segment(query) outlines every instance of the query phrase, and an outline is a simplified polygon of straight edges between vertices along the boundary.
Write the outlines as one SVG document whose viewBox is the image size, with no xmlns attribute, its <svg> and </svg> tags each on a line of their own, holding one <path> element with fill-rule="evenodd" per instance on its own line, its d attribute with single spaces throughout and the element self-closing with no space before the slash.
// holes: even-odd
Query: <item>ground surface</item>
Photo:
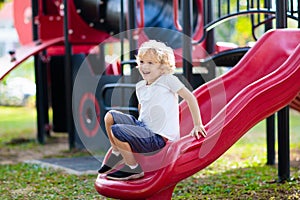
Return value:
<svg viewBox="0 0 300 200">
<path fill-rule="evenodd" d="M 61 136 L 56 136 L 52 137 L 47 140 L 46 144 L 42 145 L 37 145 L 37 141 L 25 139 L 23 138 L 19 138 L 12 140 L 6 144 L 3 148 L 0 148 L 0 164 L 13 164 L 26 161 L 31 160 L 41 159 L 49 157 L 66 157 L 71 156 L 74 152 L 69 150 L 68 142 L 68 138 L 65 136 L 59 135 Z M 32 146 L 32 148 L 29 147 Z"/>
<path fill-rule="evenodd" d="M 216 174 L 217 169 L 211 171 L 211 167 L 204 171 L 188 178 L 179 183 L 177 186 L 172 199 L 235 199 L 236 195 L 241 199 L 300 199 L 299 175 L 300 165 L 300 149 L 295 148 L 291 152 L 292 181 L 284 184 L 276 184 L 276 176 L 277 166 L 270 168 L 276 175 L 272 178 L 270 174 L 264 175 L 269 171 L 263 166 L 246 167 L 240 169 L 230 168 L 230 163 L 248 162 L 255 162 L 254 158 L 248 156 L 244 157 L 235 153 L 226 153 L 222 157 L 226 165 L 216 163 L 214 168 L 227 167 L 231 170 L 223 170 Z M 54 135 L 43 145 L 39 145 L 33 140 L 18 138 L 12 140 L 0 148 L 0 164 L 14 164 L 30 160 L 36 160 L 50 158 L 74 157 L 74 155 L 89 155 L 88 152 L 69 150 L 67 135 Z M 107 199 L 95 193 L 93 186 L 87 189 L 78 188 L 78 192 L 84 190 L 83 195 L 85 197 L 94 196 L 89 199 Z M 83 176 L 84 181 L 92 185 L 94 181 L 93 175 L 88 181 L 87 176 Z M 48 189 L 53 193 L 52 188 L 56 190 L 61 187 L 58 182 Z M 35 190 L 35 196 L 42 196 Z M 57 174 L 54 179 L 56 180 L 61 175 Z M 34 187 L 38 188 L 38 186 L 31 185 L 30 188 Z M 60 182 L 65 179 L 59 178 Z M 63 191 L 70 191 L 70 188 Z M 80 178 L 82 176 L 75 176 Z M 219 190 L 225 187 L 225 189 Z"/>
</svg>

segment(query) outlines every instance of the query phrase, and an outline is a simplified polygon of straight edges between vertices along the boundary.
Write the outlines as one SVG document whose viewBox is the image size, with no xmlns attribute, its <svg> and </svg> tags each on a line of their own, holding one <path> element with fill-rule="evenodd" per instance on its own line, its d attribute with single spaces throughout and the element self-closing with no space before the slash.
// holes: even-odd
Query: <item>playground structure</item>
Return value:
<svg viewBox="0 0 300 200">
<path fill-rule="evenodd" d="M 266 80 L 261 78 L 275 75 L 276 80 L 283 78 L 279 74 L 288 65 L 292 70 L 299 65 L 299 48 L 295 49 L 300 41 L 299 31 L 271 33 L 260 41 L 261 47 L 257 47 L 249 52 L 244 60 L 237 64 L 250 47 L 236 48 L 217 45 L 214 36 L 214 28 L 225 21 L 243 15 L 251 16 L 253 37 L 257 39 L 255 29 L 262 26 L 267 30 L 274 28 L 287 29 L 287 19 L 295 20 L 300 28 L 299 11 L 299 1 L 259 1 L 228 1 L 195 0 L 191 1 L 129 0 L 125 1 L 109 0 L 105 1 L 75 0 L 26 0 L 24 1 L 14 1 L 14 10 L 25 10 L 32 7 L 32 23 L 25 23 L 23 12 L 15 12 L 15 21 L 22 47 L 15 50 L 16 61 L 11 62 L 11 56 L 7 55 L 1 60 L 0 79 L 29 57 L 34 54 L 37 91 L 38 133 L 37 137 L 39 142 L 43 143 L 50 130 L 48 111 L 50 103 L 53 111 L 52 128 L 53 132 L 68 132 L 70 148 L 83 148 L 87 146 L 93 148 L 100 146 L 104 149 L 108 148 L 102 121 L 106 111 L 113 107 L 127 112 L 136 113 L 135 101 L 132 97 L 134 84 L 139 78 L 134 69 L 135 64 L 134 60 L 135 52 L 139 44 L 148 39 L 158 39 L 167 43 L 175 49 L 177 65 L 183 72 L 177 76 L 188 81 L 200 102 L 201 110 L 214 110 L 213 114 L 204 119 L 209 132 L 216 133 L 218 128 L 224 130 L 224 134 L 229 133 L 231 128 L 236 134 L 232 140 L 217 145 L 223 147 L 216 150 L 213 155 L 207 154 L 204 162 L 188 172 L 180 169 L 181 175 L 171 180 L 169 186 L 147 182 L 149 177 L 158 180 L 174 170 L 173 166 L 182 161 L 182 168 L 189 169 L 193 162 L 201 162 L 193 149 L 205 145 L 204 141 L 195 142 L 185 137 L 177 143 L 170 145 L 166 150 L 175 155 L 171 159 L 171 165 L 154 172 L 151 166 L 144 166 L 149 172 L 137 188 L 134 180 L 135 189 L 130 190 L 131 198 L 148 198 L 151 193 L 167 199 L 178 181 L 195 173 L 211 163 L 218 157 L 247 131 L 259 121 L 271 115 L 268 119 L 268 164 L 275 164 L 274 137 L 274 113 L 284 106 L 278 113 L 278 148 L 279 180 L 289 179 L 289 154 L 288 107 L 284 107 L 289 104 L 293 109 L 300 110 L 300 100 L 296 88 L 281 99 L 274 98 L 274 107 L 268 103 L 261 110 L 266 111 L 253 120 L 229 116 L 228 123 L 218 124 L 217 119 L 225 115 L 223 112 L 228 109 L 232 114 L 246 111 L 238 107 L 243 104 L 250 104 L 246 98 L 246 91 L 254 95 L 253 86 L 263 87 L 276 86 L 272 83 L 260 84 Z M 243 86 L 224 90 L 227 99 L 220 103 L 208 95 L 211 88 L 223 89 L 217 79 L 205 84 L 205 82 L 214 79 L 215 66 L 236 66 L 232 73 L 234 78 L 229 78 L 227 83 L 234 84 L 236 80 L 245 81 Z M 99 176 L 95 185 L 100 194 L 109 196 L 114 194 L 116 198 L 124 198 L 123 194 L 131 187 L 130 183 L 109 182 L 103 177 Z M 112 62 L 105 61 L 106 45 L 120 44 L 120 59 Z M 191 121 L 183 103 L 181 107 L 182 137 L 189 130 Z M 255 70 L 261 63 L 246 65 L 246 61 L 250 62 L 251 58 L 258 58 L 260 62 L 265 62 L 263 55 L 271 59 L 260 68 L 264 74 L 257 75 Z M 204 67 L 209 73 L 196 73 L 192 70 L 198 67 Z M 273 53 L 267 48 L 278 43 L 280 48 Z M 239 70 L 251 73 L 246 78 L 240 74 L 233 74 Z M 125 75 L 124 69 L 126 65 L 130 65 L 131 75 Z M 250 124 L 238 123 L 238 127 L 232 127 L 234 119 Z M 112 185 L 119 193 L 113 193 L 108 188 Z M 137 189 L 145 186 L 149 189 L 143 192 Z M 123 97 L 112 102 L 114 95 Z M 280 56 L 277 64 L 270 64 Z M 290 73 L 298 77 L 299 73 Z M 269 46 L 262 43 L 269 41 Z M 209 137 L 207 141 L 215 141 Z M 126 45 L 130 50 L 124 50 Z M 128 54 L 128 59 L 122 56 Z M 190 160 L 194 156 L 196 161 Z M 282 90 L 283 86 L 277 86 Z M 213 134 L 212 138 L 219 134 Z M 296 84 L 292 85 L 299 88 Z"/>
</svg>

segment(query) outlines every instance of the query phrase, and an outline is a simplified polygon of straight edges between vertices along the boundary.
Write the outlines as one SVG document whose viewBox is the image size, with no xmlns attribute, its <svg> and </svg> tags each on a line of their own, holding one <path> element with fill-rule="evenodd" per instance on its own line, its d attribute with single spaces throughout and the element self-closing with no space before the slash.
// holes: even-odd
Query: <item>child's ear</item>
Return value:
<svg viewBox="0 0 300 200">
<path fill-rule="evenodd" d="M 165 69 L 163 65 L 161 65 L 160 70 L 160 74 L 164 74 L 165 73 Z"/>
</svg>

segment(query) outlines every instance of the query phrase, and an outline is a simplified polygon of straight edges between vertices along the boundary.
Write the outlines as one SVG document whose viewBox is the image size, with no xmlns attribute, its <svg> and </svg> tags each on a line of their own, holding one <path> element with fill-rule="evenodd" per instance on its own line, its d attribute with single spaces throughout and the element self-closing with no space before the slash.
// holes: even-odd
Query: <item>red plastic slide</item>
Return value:
<svg viewBox="0 0 300 200">
<path fill-rule="evenodd" d="M 182 138 L 178 141 L 173 143 L 168 143 L 166 147 L 156 155 L 149 156 L 135 155 L 145 171 L 145 177 L 141 179 L 129 181 L 114 181 L 106 179 L 104 175 L 98 175 L 95 183 L 95 187 L 99 194 L 109 197 L 120 199 L 171 199 L 172 193 L 174 188 L 178 182 L 194 174 L 212 163 L 225 152 L 252 127 L 260 121 L 277 111 L 291 102 L 300 91 L 300 45 L 300 30 L 281 29 L 268 32 L 261 38 L 257 42 L 255 46 L 251 48 L 239 63 L 230 71 L 222 76 L 211 81 L 194 91 L 199 103 L 203 119 L 208 135 L 206 138 L 198 140 L 185 135 L 189 133 L 192 128 L 192 121 L 189 111 L 185 102 L 180 104 L 181 134 Z"/>
<path fill-rule="evenodd" d="M 300 92 L 297 97 L 295 97 L 293 101 L 290 103 L 290 107 L 293 108 L 293 109 L 298 111 L 299 113 L 300 111 Z"/>
<path fill-rule="evenodd" d="M 63 44 L 65 38 L 61 37 L 59 38 L 55 38 L 50 40 L 44 41 L 36 41 L 22 46 L 15 50 L 14 55 L 10 56 L 11 55 L 6 55 L 0 58 L 0 80 L 1 80 L 12 70 L 31 56 L 36 54 L 41 51 L 48 48 L 49 47 L 61 44 Z"/>
</svg>

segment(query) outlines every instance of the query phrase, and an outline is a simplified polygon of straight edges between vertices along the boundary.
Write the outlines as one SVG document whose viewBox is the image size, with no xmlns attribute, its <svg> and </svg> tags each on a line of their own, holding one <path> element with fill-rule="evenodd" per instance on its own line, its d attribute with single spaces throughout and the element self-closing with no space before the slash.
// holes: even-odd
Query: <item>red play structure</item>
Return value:
<svg viewBox="0 0 300 200">
<path fill-rule="evenodd" d="M 81 148 L 106 150 L 110 147 L 104 130 L 103 115 L 112 108 L 138 115 L 134 90 L 135 83 L 140 78 L 135 69 L 135 54 L 139 44 L 149 39 L 155 39 L 165 42 L 174 49 L 178 68 L 177 76 L 190 86 L 199 102 L 208 134 L 207 138 L 195 142 L 193 138 L 185 136 L 192 129 L 191 117 L 184 101 L 180 105 L 181 140 L 170 144 L 156 155 L 147 157 L 136 155 L 146 173 L 144 179 L 122 182 L 108 180 L 103 176 L 98 176 L 94 186 L 101 195 L 122 199 L 170 199 L 174 188 L 178 182 L 206 167 L 220 156 L 252 127 L 260 121 L 267 118 L 268 146 L 268 164 L 274 164 L 275 154 L 274 147 L 273 114 L 278 111 L 278 175 L 280 180 L 289 179 L 289 151 L 288 106 L 300 112 L 300 85 L 297 84 L 300 77 L 299 67 L 300 39 L 299 0 L 230 1 L 202 0 L 107 0 L 100 1 L 81 0 L 14 0 L 14 21 L 22 46 L 14 51 L 14 59 L 8 54 L 0 59 L 0 81 L 27 58 L 34 56 L 37 93 L 37 113 L 38 131 L 37 138 L 40 143 L 44 143 L 51 127 L 53 132 L 68 132 L 70 148 Z M 238 47 L 216 42 L 214 30 L 217 26 L 240 16 L 250 16 L 253 38 L 258 42 L 252 47 Z M 221 77 L 215 78 L 215 69 L 221 66 L 234 67 Z M 258 27 L 263 27 L 266 32 L 263 36 L 256 36 Z M 49 124 L 49 106 L 53 112 L 52 125 Z M 117 59 L 107 58 L 110 51 L 118 55 Z M 290 21 L 298 23 L 292 30 L 289 26 Z"/>
</svg>

